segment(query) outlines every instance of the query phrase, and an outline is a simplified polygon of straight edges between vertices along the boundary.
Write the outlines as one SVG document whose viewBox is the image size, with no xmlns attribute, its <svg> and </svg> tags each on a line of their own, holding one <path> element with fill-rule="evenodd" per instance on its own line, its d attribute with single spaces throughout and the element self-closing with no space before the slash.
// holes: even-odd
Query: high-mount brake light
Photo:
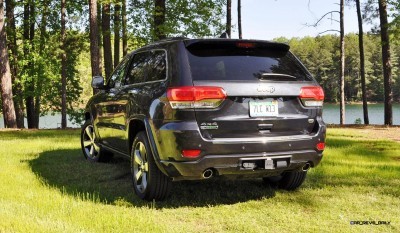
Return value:
<svg viewBox="0 0 400 233">
<path fill-rule="evenodd" d="M 304 106 L 309 107 L 322 107 L 323 105 L 324 96 L 324 92 L 322 88 L 318 86 L 309 86 L 307 87 L 302 87 L 300 91 L 300 96 L 299 96 Z"/>
<path fill-rule="evenodd" d="M 236 45 L 236 47 L 241 48 L 255 48 L 256 46 L 256 44 L 255 43 L 245 42 L 237 42 Z"/>
<path fill-rule="evenodd" d="M 223 101 L 227 97 L 226 93 L 223 88 L 219 87 L 205 86 L 185 86 L 183 87 L 179 87 L 169 88 L 167 91 L 167 97 L 173 109 L 179 109 L 202 108 L 217 108 Z"/>
</svg>

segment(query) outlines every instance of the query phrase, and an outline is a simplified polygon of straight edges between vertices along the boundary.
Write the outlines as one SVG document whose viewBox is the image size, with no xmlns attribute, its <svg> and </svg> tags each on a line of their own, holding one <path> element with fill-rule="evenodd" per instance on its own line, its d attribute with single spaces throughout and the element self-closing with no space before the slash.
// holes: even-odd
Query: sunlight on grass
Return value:
<svg viewBox="0 0 400 233">
<path fill-rule="evenodd" d="M 150 203 L 139 200 L 133 193 L 128 162 L 116 156 L 110 163 L 89 163 L 84 159 L 80 149 L 78 130 L 53 130 L 0 132 L 0 232 L 183 232 L 352 232 L 400 232 L 399 212 L 400 206 L 400 144 L 394 141 L 373 139 L 356 129 L 328 129 L 327 146 L 323 160 L 317 168 L 311 169 L 302 188 L 294 192 L 282 191 L 263 185 L 260 180 L 209 180 L 205 182 L 184 182 L 174 183 L 172 195 L 164 202 Z M 350 225 L 350 221 L 391 221 L 391 225 L 369 226 Z"/>
</svg>

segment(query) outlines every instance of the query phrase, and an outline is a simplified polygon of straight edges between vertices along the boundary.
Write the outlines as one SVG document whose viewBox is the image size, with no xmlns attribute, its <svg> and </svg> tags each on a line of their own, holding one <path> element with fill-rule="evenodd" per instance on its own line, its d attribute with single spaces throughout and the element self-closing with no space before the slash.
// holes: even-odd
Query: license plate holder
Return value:
<svg viewBox="0 0 400 233">
<path fill-rule="evenodd" d="M 249 107 L 250 117 L 271 117 L 278 116 L 279 113 L 278 102 L 277 100 L 273 100 L 271 101 L 249 101 Z"/>
</svg>

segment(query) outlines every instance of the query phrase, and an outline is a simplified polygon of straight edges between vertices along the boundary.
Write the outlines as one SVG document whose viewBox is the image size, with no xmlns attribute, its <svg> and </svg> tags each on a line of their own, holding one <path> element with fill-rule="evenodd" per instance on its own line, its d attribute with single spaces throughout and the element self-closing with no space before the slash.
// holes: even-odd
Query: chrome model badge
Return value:
<svg viewBox="0 0 400 233">
<path fill-rule="evenodd" d="M 267 93 L 271 93 L 275 92 L 275 88 L 272 86 L 268 86 L 260 85 L 257 87 L 257 91 L 260 92 Z"/>
</svg>

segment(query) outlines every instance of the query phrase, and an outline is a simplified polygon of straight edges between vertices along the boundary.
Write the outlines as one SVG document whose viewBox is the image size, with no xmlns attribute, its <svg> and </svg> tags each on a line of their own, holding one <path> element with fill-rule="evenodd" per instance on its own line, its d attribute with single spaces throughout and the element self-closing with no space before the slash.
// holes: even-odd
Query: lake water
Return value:
<svg viewBox="0 0 400 233">
<path fill-rule="evenodd" d="M 345 106 L 345 124 L 354 124 L 357 119 L 361 119 L 361 122 L 364 123 L 363 116 L 363 108 L 362 104 L 350 104 Z M 340 124 L 340 104 L 324 104 L 323 117 L 324 121 L 329 124 Z M 384 125 L 384 104 L 369 104 L 368 107 L 369 123 L 371 124 Z M 393 125 L 400 125 L 400 104 L 393 104 Z"/>
<path fill-rule="evenodd" d="M 42 129 L 46 129 L 61 128 L 61 114 L 59 113 L 57 113 L 54 115 L 49 114 L 45 116 L 41 116 L 39 122 L 39 128 Z M 74 124 L 70 121 L 68 120 L 68 116 L 67 119 L 67 127 L 74 128 L 80 128 L 80 125 Z M 4 128 L 4 121 L 2 116 L 0 116 L 0 128 Z M 27 120 L 25 117 L 25 127 L 27 127 Z"/>
<path fill-rule="evenodd" d="M 363 124 L 363 112 L 361 104 L 350 104 L 345 106 L 345 124 L 354 124 L 358 118 L 359 118 Z M 340 124 L 339 104 L 324 104 L 323 117 L 324 121 L 329 124 Z M 384 104 L 369 104 L 368 107 L 370 124 L 383 125 L 384 121 Z M 40 118 L 39 127 L 43 129 L 50 128 L 61 128 L 61 114 L 56 114 L 53 116 L 49 114 Z M 393 125 L 400 125 L 400 104 L 393 104 Z M 79 128 L 80 125 L 73 124 L 69 120 L 67 124 L 68 127 Z M 4 122 L 2 116 L 0 116 L 0 128 L 4 128 Z M 27 125 L 26 118 L 25 120 L 25 126 Z"/>
</svg>

